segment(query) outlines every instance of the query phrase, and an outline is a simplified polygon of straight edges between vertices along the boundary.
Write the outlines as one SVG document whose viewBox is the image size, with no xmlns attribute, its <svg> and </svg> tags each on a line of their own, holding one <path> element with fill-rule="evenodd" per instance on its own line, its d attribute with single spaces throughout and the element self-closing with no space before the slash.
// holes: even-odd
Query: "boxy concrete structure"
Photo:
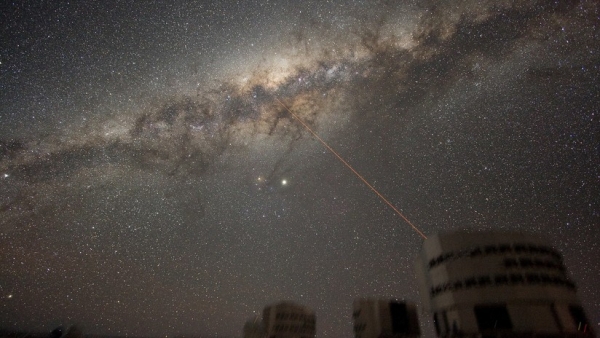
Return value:
<svg viewBox="0 0 600 338">
<path fill-rule="evenodd" d="M 475 233 L 456 232 L 436 235 L 424 241 L 422 250 L 416 264 L 417 275 L 424 306 L 433 316 L 436 331 L 439 337 L 595 337 L 577 297 L 575 285 L 570 279 L 563 263 L 561 254 L 537 236 L 513 232 L 481 232 Z"/>
</svg>

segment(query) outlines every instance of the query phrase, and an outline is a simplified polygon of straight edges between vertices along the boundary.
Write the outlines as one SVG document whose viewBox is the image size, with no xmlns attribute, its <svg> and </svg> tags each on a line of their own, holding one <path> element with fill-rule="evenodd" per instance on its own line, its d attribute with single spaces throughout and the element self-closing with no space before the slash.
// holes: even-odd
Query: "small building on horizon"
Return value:
<svg viewBox="0 0 600 338">
<path fill-rule="evenodd" d="M 353 316 L 355 338 L 415 338 L 420 336 L 420 329 L 415 304 L 395 300 L 383 299 L 355 299 L 353 303 Z"/>
<path fill-rule="evenodd" d="M 259 316 L 255 316 L 255 317 L 248 320 L 246 322 L 243 329 L 243 338 L 265 338 L 265 333 L 264 326 L 262 320 Z"/>
<path fill-rule="evenodd" d="M 284 301 L 265 307 L 263 311 L 263 322 L 265 337 L 270 338 L 314 338 L 316 334 L 316 317 L 314 311 L 304 306 L 288 301 Z"/>
</svg>

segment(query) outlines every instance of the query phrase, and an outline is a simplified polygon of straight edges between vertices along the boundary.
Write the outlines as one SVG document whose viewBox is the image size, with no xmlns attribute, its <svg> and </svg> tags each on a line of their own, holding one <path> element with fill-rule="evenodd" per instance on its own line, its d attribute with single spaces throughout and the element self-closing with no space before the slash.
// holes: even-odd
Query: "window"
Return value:
<svg viewBox="0 0 600 338">
<path fill-rule="evenodd" d="M 447 332 L 448 332 L 449 328 L 449 322 L 447 316 L 447 312 L 443 310 L 442 315 L 444 322 L 444 331 Z"/>
<path fill-rule="evenodd" d="M 492 245 L 487 245 L 489 246 L 485 246 L 484 250 L 485 254 L 496 254 L 498 250 L 497 250 L 496 246 Z"/>
<path fill-rule="evenodd" d="M 482 255 L 483 252 L 482 251 L 480 248 L 476 248 L 472 250 L 471 250 L 469 254 L 470 257 L 474 257 Z"/>
<path fill-rule="evenodd" d="M 431 259 L 429 262 L 429 267 L 430 269 L 436 265 L 436 261 L 435 259 Z"/>
<path fill-rule="evenodd" d="M 444 260 L 444 257 L 440 255 L 440 256 L 437 257 L 436 261 L 436 265 L 437 265 L 441 264 Z"/>
<path fill-rule="evenodd" d="M 538 249 L 539 252 L 545 254 L 550 254 L 551 252 L 551 251 L 548 247 L 544 246 L 539 246 Z"/>
<path fill-rule="evenodd" d="M 470 278 L 465 280 L 465 288 L 469 288 L 473 287 L 477 285 L 477 281 L 476 278 Z"/>
<path fill-rule="evenodd" d="M 511 246 L 507 244 L 501 244 L 503 245 L 499 245 L 498 250 L 500 253 L 504 253 L 511 252 L 512 250 Z"/>
<path fill-rule="evenodd" d="M 437 285 L 437 286 L 431 288 L 431 296 L 435 296 L 440 293 L 442 292 L 442 287 L 441 285 Z"/>
<path fill-rule="evenodd" d="M 470 252 L 470 250 L 468 249 L 464 249 L 466 250 L 462 250 L 457 253 L 457 258 L 459 258 L 468 257 Z"/>
<path fill-rule="evenodd" d="M 526 279 L 529 284 L 539 284 L 541 281 L 540 276 L 536 274 L 526 274 Z"/>
<path fill-rule="evenodd" d="M 518 261 L 514 258 L 506 258 L 504 261 L 504 266 L 507 268 L 511 268 L 518 267 L 519 265 Z"/>
<path fill-rule="evenodd" d="M 551 279 L 549 275 L 545 274 L 540 274 L 540 279 L 543 285 L 544 284 L 549 284 L 551 283 Z"/>
<path fill-rule="evenodd" d="M 439 324 L 438 315 L 437 313 L 434 313 L 433 319 L 436 333 L 439 338 L 440 335 L 440 328 Z"/>
<path fill-rule="evenodd" d="M 438 265 L 444 262 L 453 258 L 454 257 L 454 253 L 446 253 L 438 256 L 435 260 L 435 261 L 434 265 Z"/>
<path fill-rule="evenodd" d="M 478 278 L 478 285 L 480 286 L 484 286 L 491 285 L 492 283 L 492 281 L 490 277 L 488 276 L 482 276 Z"/>
<path fill-rule="evenodd" d="M 490 330 L 512 330 L 512 323 L 507 309 L 505 305 L 479 305 L 474 308 L 475 315 L 478 325 L 479 331 Z"/>
<path fill-rule="evenodd" d="M 506 285 L 509 283 L 509 279 L 508 276 L 504 275 L 497 275 L 494 277 L 494 281 L 496 285 Z"/>
<path fill-rule="evenodd" d="M 510 283 L 513 284 L 520 284 L 524 282 L 524 279 L 522 275 L 520 274 L 511 274 L 509 275 L 510 279 Z"/>
<path fill-rule="evenodd" d="M 515 253 L 522 253 L 527 252 L 527 246 L 522 244 L 516 244 L 515 243 L 514 248 Z"/>
<path fill-rule="evenodd" d="M 520 258 L 519 260 L 520 266 L 524 268 L 528 268 L 532 266 L 533 264 L 532 260 L 528 258 Z"/>
</svg>

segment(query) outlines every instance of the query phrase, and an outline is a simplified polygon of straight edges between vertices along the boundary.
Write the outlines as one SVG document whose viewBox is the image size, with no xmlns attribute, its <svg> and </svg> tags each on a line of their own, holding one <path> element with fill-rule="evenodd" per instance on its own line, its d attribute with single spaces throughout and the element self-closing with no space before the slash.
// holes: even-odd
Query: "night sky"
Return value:
<svg viewBox="0 0 600 338">
<path fill-rule="evenodd" d="M 318 337 L 351 337 L 351 302 L 358 297 L 386 297 L 420 302 L 413 264 L 424 240 L 289 114 L 278 99 L 307 124 L 426 235 L 458 229 L 526 231 L 544 236 L 561 252 L 592 324 L 600 329 L 600 110 L 600 4 L 596 1 L 295 1 L 81 1 L 2 1 L 0 9 L 0 328 L 49 332 L 58 325 L 78 324 L 85 333 L 124 335 L 179 335 L 241 337 L 244 322 L 275 301 L 292 300 L 316 310 Z M 428 316 L 421 318 L 426 337 L 433 335 Z"/>
</svg>

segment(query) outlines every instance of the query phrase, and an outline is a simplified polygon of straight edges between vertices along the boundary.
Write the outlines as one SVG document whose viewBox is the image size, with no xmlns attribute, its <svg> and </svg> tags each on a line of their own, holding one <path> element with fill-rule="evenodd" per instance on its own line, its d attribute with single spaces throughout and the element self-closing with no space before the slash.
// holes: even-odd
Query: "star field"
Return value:
<svg viewBox="0 0 600 338">
<path fill-rule="evenodd" d="M 240 337 L 244 322 L 275 301 L 292 300 L 316 310 L 318 337 L 351 337 L 352 299 L 359 297 L 387 297 L 420 302 L 412 266 L 423 240 L 327 150 L 278 102 L 284 103 L 427 235 L 449 230 L 521 230 L 544 236 L 561 252 L 592 324 L 600 323 L 600 294 L 596 286 L 600 267 L 600 129 L 598 108 L 600 104 L 600 8 L 596 1 L 461 1 L 456 3 L 371 1 L 83 1 L 73 2 L 5 2 L 0 9 L 0 211 L 0 329 L 49 332 L 58 325 L 78 324 L 85 333 L 139 336 L 183 335 Z M 425 337 L 434 335 L 428 315 L 420 316 Z"/>
</svg>

